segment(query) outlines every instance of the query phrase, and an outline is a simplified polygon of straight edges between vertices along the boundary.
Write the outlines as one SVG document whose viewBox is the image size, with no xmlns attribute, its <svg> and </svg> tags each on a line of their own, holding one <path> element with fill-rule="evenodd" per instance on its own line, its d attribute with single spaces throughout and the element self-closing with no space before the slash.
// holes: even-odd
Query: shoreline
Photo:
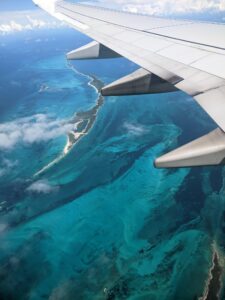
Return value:
<svg viewBox="0 0 225 300">
<path fill-rule="evenodd" d="M 93 75 L 87 75 L 89 76 L 87 77 L 91 79 L 88 84 L 88 85 L 95 89 L 96 92 L 98 96 L 97 95 L 97 100 L 95 106 L 94 106 L 90 109 L 86 111 L 77 112 L 70 122 L 67 123 L 72 124 L 74 124 L 74 130 L 69 132 L 67 135 L 67 143 L 63 151 L 65 155 L 70 151 L 75 144 L 91 130 L 95 122 L 99 110 L 104 103 L 104 98 L 101 94 L 100 91 L 104 84 L 98 78 Z M 75 69 L 72 66 L 73 70 Z"/>
<path fill-rule="evenodd" d="M 213 247 L 212 261 L 212 265 L 210 269 L 209 268 L 208 279 L 206 280 L 206 284 L 204 292 L 202 297 L 199 298 L 199 300 L 208 300 L 212 299 L 219 300 L 220 298 L 221 291 L 223 284 L 222 286 L 222 281 L 223 271 L 222 267 L 220 264 L 220 257 L 215 245 Z"/>
<path fill-rule="evenodd" d="M 45 171 L 57 163 L 63 158 L 67 155 L 77 142 L 81 140 L 85 135 L 87 135 L 92 128 L 96 120 L 99 110 L 104 103 L 104 97 L 100 94 L 101 88 L 105 85 L 102 81 L 93 75 L 87 75 L 82 73 L 75 69 L 72 65 L 68 63 L 68 66 L 76 73 L 80 75 L 89 79 L 88 86 L 92 87 L 95 91 L 97 95 L 96 103 L 93 107 L 86 111 L 77 112 L 67 123 L 74 125 L 74 129 L 67 133 L 67 142 L 61 154 L 51 162 L 47 165 L 42 168 L 41 170 L 34 174 L 34 177 L 41 175 Z"/>
</svg>

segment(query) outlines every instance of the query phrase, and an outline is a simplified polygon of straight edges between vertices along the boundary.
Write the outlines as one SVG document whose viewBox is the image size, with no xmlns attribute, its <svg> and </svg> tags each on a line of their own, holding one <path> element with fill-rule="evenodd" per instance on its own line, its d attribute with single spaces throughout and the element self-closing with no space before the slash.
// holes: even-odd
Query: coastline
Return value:
<svg viewBox="0 0 225 300">
<path fill-rule="evenodd" d="M 87 76 L 91 79 L 88 84 L 90 86 L 94 88 L 95 89 L 98 96 L 97 97 L 96 105 L 90 109 L 86 111 L 78 112 L 75 115 L 69 123 L 74 125 L 74 130 L 69 132 L 67 136 L 67 143 L 63 151 L 64 154 L 66 155 L 76 143 L 90 131 L 94 124 L 99 110 L 101 106 L 102 106 L 104 102 L 104 98 L 101 94 L 100 91 L 104 84 L 97 78 L 93 75 L 91 75 Z"/>
<path fill-rule="evenodd" d="M 68 66 L 76 73 L 89 79 L 88 85 L 94 89 L 97 95 L 96 104 L 90 109 L 86 111 L 77 112 L 68 122 L 68 124 L 72 124 L 74 127 L 74 129 L 67 133 L 67 142 L 64 148 L 62 153 L 55 159 L 45 166 L 39 171 L 33 176 L 35 177 L 41 175 L 45 171 L 60 161 L 64 157 L 65 157 L 77 142 L 81 140 L 92 128 L 96 120 L 99 110 L 104 103 L 104 98 L 101 94 L 101 88 L 105 85 L 102 81 L 93 75 L 87 75 L 82 73 L 75 69 L 72 65 L 68 63 Z"/>
<path fill-rule="evenodd" d="M 222 280 L 223 270 L 221 265 L 220 264 L 220 258 L 218 250 L 217 250 L 215 245 L 213 245 L 212 264 L 211 268 L 209 269 L 208 278 L 206 281 L 206 286 L 202 297 L 199 298 L 199 300 L 212 300 L 210 299 L 219 300 L 220 296 L 222 287 Z"/>
</svg>

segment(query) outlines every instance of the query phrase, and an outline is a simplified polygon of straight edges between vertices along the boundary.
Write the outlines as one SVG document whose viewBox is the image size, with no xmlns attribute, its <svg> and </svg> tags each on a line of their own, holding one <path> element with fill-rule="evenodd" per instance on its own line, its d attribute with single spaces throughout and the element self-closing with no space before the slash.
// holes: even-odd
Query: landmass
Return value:
<svg viewBox="0 0 225 300">
<path fill-rule="evenodd" d="M 214 249 L 213 252 L 212 263 L 212 267 L 210 268 L 209 275 L 208 279 L 206 283 L 206 287 L 205 289 L 204 296 L 198 300 L 219 300 L 222 286 L 222 268 L 220 264 L 219 257 L 219 255 L 216 249 Z"/>
<path fill-rule="evenodd" d="M 62 154 L 40 170 L 34 176 L 38 176 L 48 169 L 52 166 L 59 162 L 72 148 L 78 141 L 88 133 L 93 126 L 95 122 L 98 112 L 100 108 L 104 102 L 104 98 L 101 94 L 101 88 L 105 85 L 102 81 L 93 75 L 86 75 L 81 73 L 77 71 L 74 67 L 70 66 L 75 72 L 79 74 L 90 78 L 90 82 L 88 84 L 93 87 L 96 91 L 98 96 L 97 97 L 96 104 L 90 109 L 86 111 L 77 112 L 72 119 L 68 121 L 68 124 L 73 124 L 74 129 L 67 133 L 67 142 Z M 45 89 L 45 86 L 40 89 Z"/>
<path fill-rule="evenodd" d="M 69 124 L 74 124 L 74 130 L 69 132 L 68 135 L 68 141 L 64 149 L 64 154 L 67 154 L 72 147 L 84 136 L 86 135 L 93 126 L 97 116 L 98 111 L 103 104 L 104 102 L 104 98 L 101 94 L 100 91 L 104 84 L 99 79 L 92 75 L 90 76 L 91 80 L 88 84 L 92 86 L 98 91 L 98 98 L 94 107 L 87 111 L 79 112 L 75 114 L 74 118 L 70 121 L 69 120 Z"/>
</svg>

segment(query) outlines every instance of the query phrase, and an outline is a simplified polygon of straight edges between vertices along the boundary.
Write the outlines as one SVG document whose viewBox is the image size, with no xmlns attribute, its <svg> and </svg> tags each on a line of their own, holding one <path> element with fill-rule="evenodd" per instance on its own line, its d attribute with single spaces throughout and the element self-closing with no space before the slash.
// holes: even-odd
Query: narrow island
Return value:
<svg viewBox="0 0 225 300">
<path fill-rule="evenodd" d="M 96 90 L 97 94 L 97 98 L 96 103 L 92 108 L 86 111 L 78 112 L 66 123 L 73 125 L 73 129 L 67 133 L 67 142 L 62 153 L 55 159 L 36 173 L 34 177 L 38 176 L 57 163 L 64 157 L 65 157 L 75 144 L 83 137 L 88 134 L 88 133 L 94 124 L 99 110 L 104 103 L 104 98 L 101 94 L 101 88 L 105 85 L 102 81 L 93 75 L 86 75 L 77 71 L 73 66 L 70 66 L 75 72 L 90 79 L 88 85 L 92 87 Z"/>
<path fill-rule="evenodd" d="M 204 296 L 198 300 L 219 300 L 222 286 L 222 271 L 223 271 L 219 261 L 219 255 L 216 249 L 214 247 L 213 251 L 212 262 L 212 267 L 211 267 L 209 272 L 209 276 L 206 283 L 206 287 L 205 289 Z"/>
<path fill-rule="evenodd" d="M 78 112 L 75 115 L 68 123 L 74 125 L 74 130 L 69 132 L 67 136 L 68 137 L 68 141 L 64 149 L 64 155 L 68 153 L 73 146 L 84 136 L 86 135 L 93 126 L 95 122 L 98 112 L 101 106 L 103 105 L 104 101 L 104 97 L 100 94 L 101 89 L 104 85 L 102 81 L 101 81 L 93 75 L 91 75 L 91 80 L 89 83 L 89 85 L 94 87 L 98 92 L 98 97 L 95 106 L 89 110 L 88 111 Z"/>
</svg>

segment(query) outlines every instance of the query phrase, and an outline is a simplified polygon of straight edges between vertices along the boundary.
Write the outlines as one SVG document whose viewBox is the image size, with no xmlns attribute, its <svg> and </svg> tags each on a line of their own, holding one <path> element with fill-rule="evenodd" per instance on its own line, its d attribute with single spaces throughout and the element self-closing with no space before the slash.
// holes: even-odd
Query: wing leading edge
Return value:
<svg viewBox="0 0 225 300">
<path fill-rule="evenodd" d="M 110 95 L 138 94 L 160 92 L 168 92 L 176 90 L 181 90 L 193 97 L 217 124 L 219 128 L 205 136 L 165 155 L 155 161 L 155 167 L 183 167 L 207 165 L 219 165 L 225 163 L 225 29 L 225 25 L 186 21 L 170 20 L 142 15 L 138 15 L 106 9 L 54 0 L 49 1 L 41 0 L 32 0 L 39 6 L 57 18 L 67 23 L 79 31 L 89 36 L 95 41 L 81 48 L 68 53 L 67 58 L 72 59 L 105 58 L 121 56 L 125 57 L 139 65 L 141 69 L 104 88 L 102 94 Z M 204 34 L 206 30 L 208 35 Z"/>
</svg>

